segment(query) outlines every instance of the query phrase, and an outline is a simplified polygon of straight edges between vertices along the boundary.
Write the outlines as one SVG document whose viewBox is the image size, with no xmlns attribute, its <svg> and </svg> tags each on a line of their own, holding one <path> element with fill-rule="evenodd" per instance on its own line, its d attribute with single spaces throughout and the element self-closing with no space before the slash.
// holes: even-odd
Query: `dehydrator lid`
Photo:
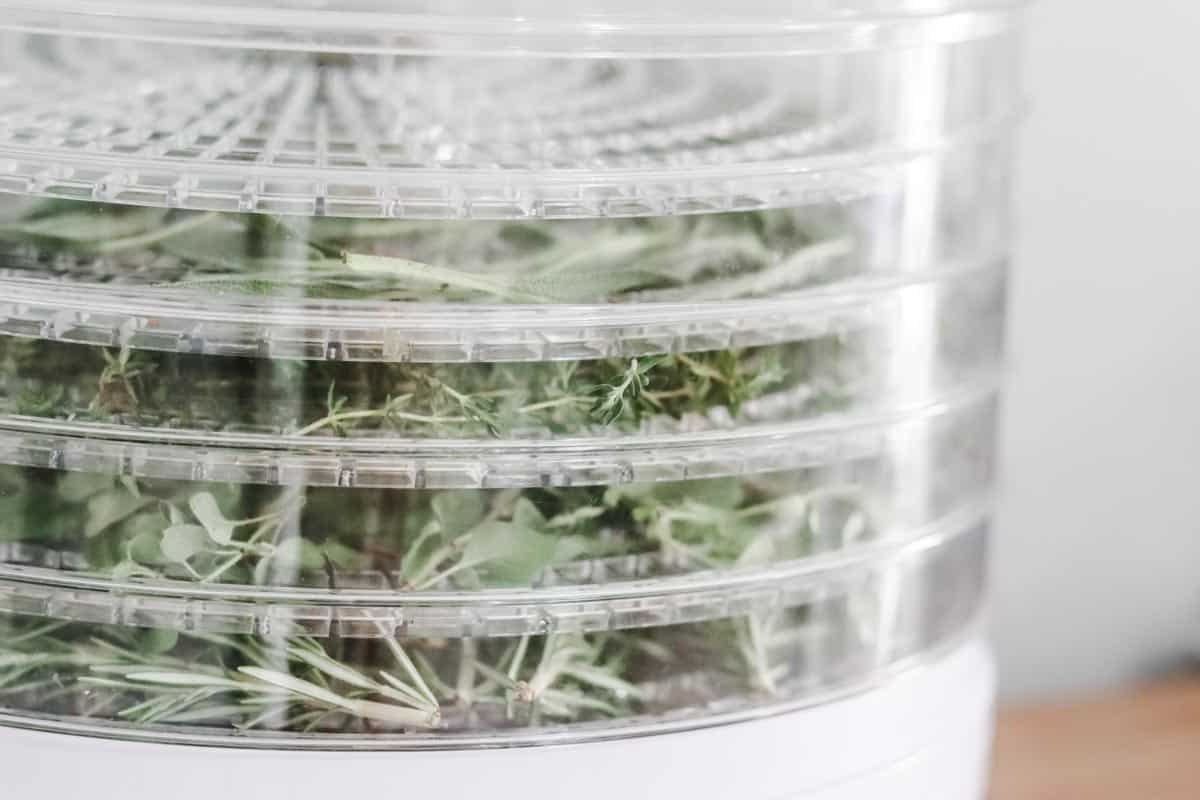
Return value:
<svg viewBox="0 0 1200 800">
<path fill-rule="evenodd" d="M 0 26 L 18 29 L 231 46 L 334 52 L 379 52 L 437 54 L 485 54 L 638 55 L 653 56 L 846 51 L 919 43 L 960 41 L 987 35 L 1007 24 L 1008 12 L 1021 4 L 1015 0 L 754 0 L 747 2 L 673 0 L 651 3 L 634 0 L 588 0 L 566 3 L 555 0 L 198 0 L 6 0 L 0 3 Z"/>
</svg>

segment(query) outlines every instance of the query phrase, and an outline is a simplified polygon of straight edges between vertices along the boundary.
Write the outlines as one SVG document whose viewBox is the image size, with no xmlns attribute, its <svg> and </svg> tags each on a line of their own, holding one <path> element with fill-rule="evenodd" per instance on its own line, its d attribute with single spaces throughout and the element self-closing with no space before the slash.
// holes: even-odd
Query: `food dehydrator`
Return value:
<svg viewBox="0 0 1200 800">
<path fill-rule="evenodd" d="M 13 798 L 322 798 L 379 793 L 437 797 L 807 800 L 981 800 L 984 791 L 994 679 L 982 626 L 997 397 L 1002 375 L 1012 130 L 1019 113 L 1019 7 L 1003 0 L 748 0 L 742 3 L 509 0 L 0 0 L 0 771 Z"/>
</svg>

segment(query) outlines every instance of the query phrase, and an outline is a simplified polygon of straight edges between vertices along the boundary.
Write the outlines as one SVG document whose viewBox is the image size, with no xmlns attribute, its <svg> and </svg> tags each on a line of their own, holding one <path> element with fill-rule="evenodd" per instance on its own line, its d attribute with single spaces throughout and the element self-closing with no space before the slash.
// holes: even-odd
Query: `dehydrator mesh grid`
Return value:
<svg viewBox="0 0 1200 800">
<path fill-rule="evenodd" d="M 885 184 L 901 162 L 1006 129 L 1016 108 L 1012 99 L 991 98 L 984 109 L 950 106 L 944 121 L 918 134 L 907 122 L 916 99 L 896 100 L 886 68 L 847 66 L 836 60 L 625 60 L 356 57 L 148 45 L 122 40 L 40 36 L 1 32 L 0 79 L 7 87 L 0 103 L 0 191 L 181 208 L 337 216 L 433 218 L 564 218 L 677 214 L 795 206 L 823 199 L 845 200 Z M 950 62 L 941 90 L 954 99 L 972 96 L 962 88 L 998 79 L 1009 67 L 1002 54 L 975 66 L 968 58 Z"/>
</svg>

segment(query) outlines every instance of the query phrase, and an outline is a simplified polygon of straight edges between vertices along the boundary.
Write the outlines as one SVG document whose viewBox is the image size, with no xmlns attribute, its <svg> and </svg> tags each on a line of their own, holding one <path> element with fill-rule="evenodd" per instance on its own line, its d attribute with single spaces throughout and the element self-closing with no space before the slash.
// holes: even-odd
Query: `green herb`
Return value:
<svg viewBox="0 0 1200 800">
<path fill-rule="evenodd" d="M 856 344 L 844 336 L 773 346 L 635 358 L 548 362 L 433 364 L 283 361 L 105 348 L 46 340 L 0 337 L 0 412 L 151 427 L 248 430 L 309 436 L 401 435 L 419 437 L 531 437 L 611 431 L 634 432 L 688 420 L 691 427 L 721 424 L 726 417 L 738 417 L 747 403 L 778 397 L 787 416 L 816 413 L 851 403 L 860 383 Z"/>
<path fill-rule="evenodd" d="M 840 547 L 875 535 L 875 517 L 862 487 L 841 483 L 821 469 L 736 478 L 594 487 L 469 490 L 383 490 L 342 488 L 272 489 L 243 485 L 133 479 L 0 465 L 0 543 L 20 543 L 36 564 L 49 559 L 120 579 L 145 577 L 241 584 L 343 587 L 381 585 L 403 590 L 533 585 L 570 580 L 568 574 L 588 574 L 587 566 L 636 560 L 638 574 L 774 562 Z"/>
<path fill-rule="evenodd" d="M 45 622 L 0 613 L 0 707 L 147 724 L 337 733 L 356 732 L 499 729 L 669 712 L 704 703 L 705 697 L 736 697 L 748 701 L 768 699 L 787 686 L 802 658 L 794 637 L 788 646 L 756 640 L 743 643 L 744 631 L 760 629 L 757 616 L 702 623 L 583 635 L 571 634 L 448 640 L 426 638 L 402 640 L 382 626 L 380 638 L 359 640 L 351 651 L 333 641 L 301 636 L 279 637 L 185 633 L 99 624 Z M 802 611 L 788 612 L 787 630 L 803 634 L 812 629 Z"/>
<path fill-rule="evenodd" d="M 633 302 L 643 300 L 698 301 L 772 295 L 827 281 L 845 273 L 851 248 L 846 221 L 831 210 L 781 210 L 635 219 L 527 221 L 350 220 L 174 211 L 67 201 L 48 201 L 0 209 L 0 260 L 5 267 L 95 283 L 118 283 L 205 294 L 228 293 L 430 302 L 549 303 Z"/>
<path fill-rule="evenodd" d="M 284 488 L 126 478 L 0 466 L 0 542 L 8 560 L 83 570 L 120 582 L 150 579 L 265 586 L 384 587 L 397 591 L 537 586 L 626 573 L 639 576 L 769 563 L 842 547 L 878 533 L 864 488 L 822 468 L 736 478 L 611 486 L 446 491 Z M 727 695 L 768 699 L 798 677 L 809 608 L 617 632 L 453 639 L 401 638 L 381 619 L 375 639 L 318 639 L 294 633 L 224 636 L 103 624 L 61 623 L 0 613 L 0 706 L 148 724 L 229 726 L 245 730 L 364 732 L 538 725 L 675 711 Z M 369 221 L 196 213 L 50 201 L 0 210 L 0 267 L 26 277 L 131 286 L 198 299 L 224 294 L 431 303 L 592 303 L 699 302 L 779 295 L 838 278 L 852 268 L 848 219 L 832 213 L 772 211 L 655 218 L 551 222 Z M 216 357 L 0 337 L 0 413 L 169 428 L 273 432 L 297 436 L 540 437 L 719 426 L 744 418 L 806 414 L 849 405 L 863 384 L 858 341 L 833 335 L 804 342 L 625 358 L 523 363 L 379 364 Z"/>
</svg>

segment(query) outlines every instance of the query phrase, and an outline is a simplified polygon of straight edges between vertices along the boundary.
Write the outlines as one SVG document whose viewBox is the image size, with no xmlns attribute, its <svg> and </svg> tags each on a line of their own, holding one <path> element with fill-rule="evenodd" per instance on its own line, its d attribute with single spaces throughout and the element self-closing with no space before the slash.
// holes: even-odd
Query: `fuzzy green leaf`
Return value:
<svg viewBox="0 0 1200 800">
<path fill-rule="evenodd" d="M 113 487 L 112 478 L 108 476 L 81 472 L 69 472 L 61 476 L 56 486 L 56 491 L 64 502 L 72 503 L 81 502 L 98 492 Z"/>
<path fill-rule="evenodd" d="M 542 531 L 546 526 L 547 522 L 543 515 L 529 498 L 522 496 L 515 502 L 513 510 L 512 521 L 516 527 L 525 529 Z"/>
<path fill-rule="evenodd" d="M 87 521 L 84 527 L 85 538 L 95 537 L 113 525 L 125 519 L 147 504 L 147 499 L 133 496 L 122 488 L 106 490 L 90 497 L 87 503 Z"/>
<path fill-rule="evenodd" d="M 482 524 L 472 531 L 462 556 L 463 562 L 474 565 L 492 584 L 524 585 L 555 560 L 558 538 L 538 531 L 499 521 L 490 521 Z"/>
<path fill-rule="evenodd" d="M 188 504 L 190 510 L 212 539 L 219 544 L 227 544 L 232 540 L 234 528 L 233 524 L 225 518 L 212 494 L 204 491 L 190 496 Z"/>
<path fill-rule="evenodd" d="M 204 551 L 210 546 L 211 542 L 209 535 L 203 527 L 190 524 L 168 526 L 163 532 L 160 548 L 164 556 L 171 561 L 178 563 L 185 563 L 193 556 Z"/>
<path fill-rule="evenodd" d="M 431 500 L 431 506 L 445 536 L 453 538 L 469 530 L 480 522 L 486 513 L 486 501 L 482 492 L 465 490 L 461 491 L 439 493 Z"/>
</svg>

